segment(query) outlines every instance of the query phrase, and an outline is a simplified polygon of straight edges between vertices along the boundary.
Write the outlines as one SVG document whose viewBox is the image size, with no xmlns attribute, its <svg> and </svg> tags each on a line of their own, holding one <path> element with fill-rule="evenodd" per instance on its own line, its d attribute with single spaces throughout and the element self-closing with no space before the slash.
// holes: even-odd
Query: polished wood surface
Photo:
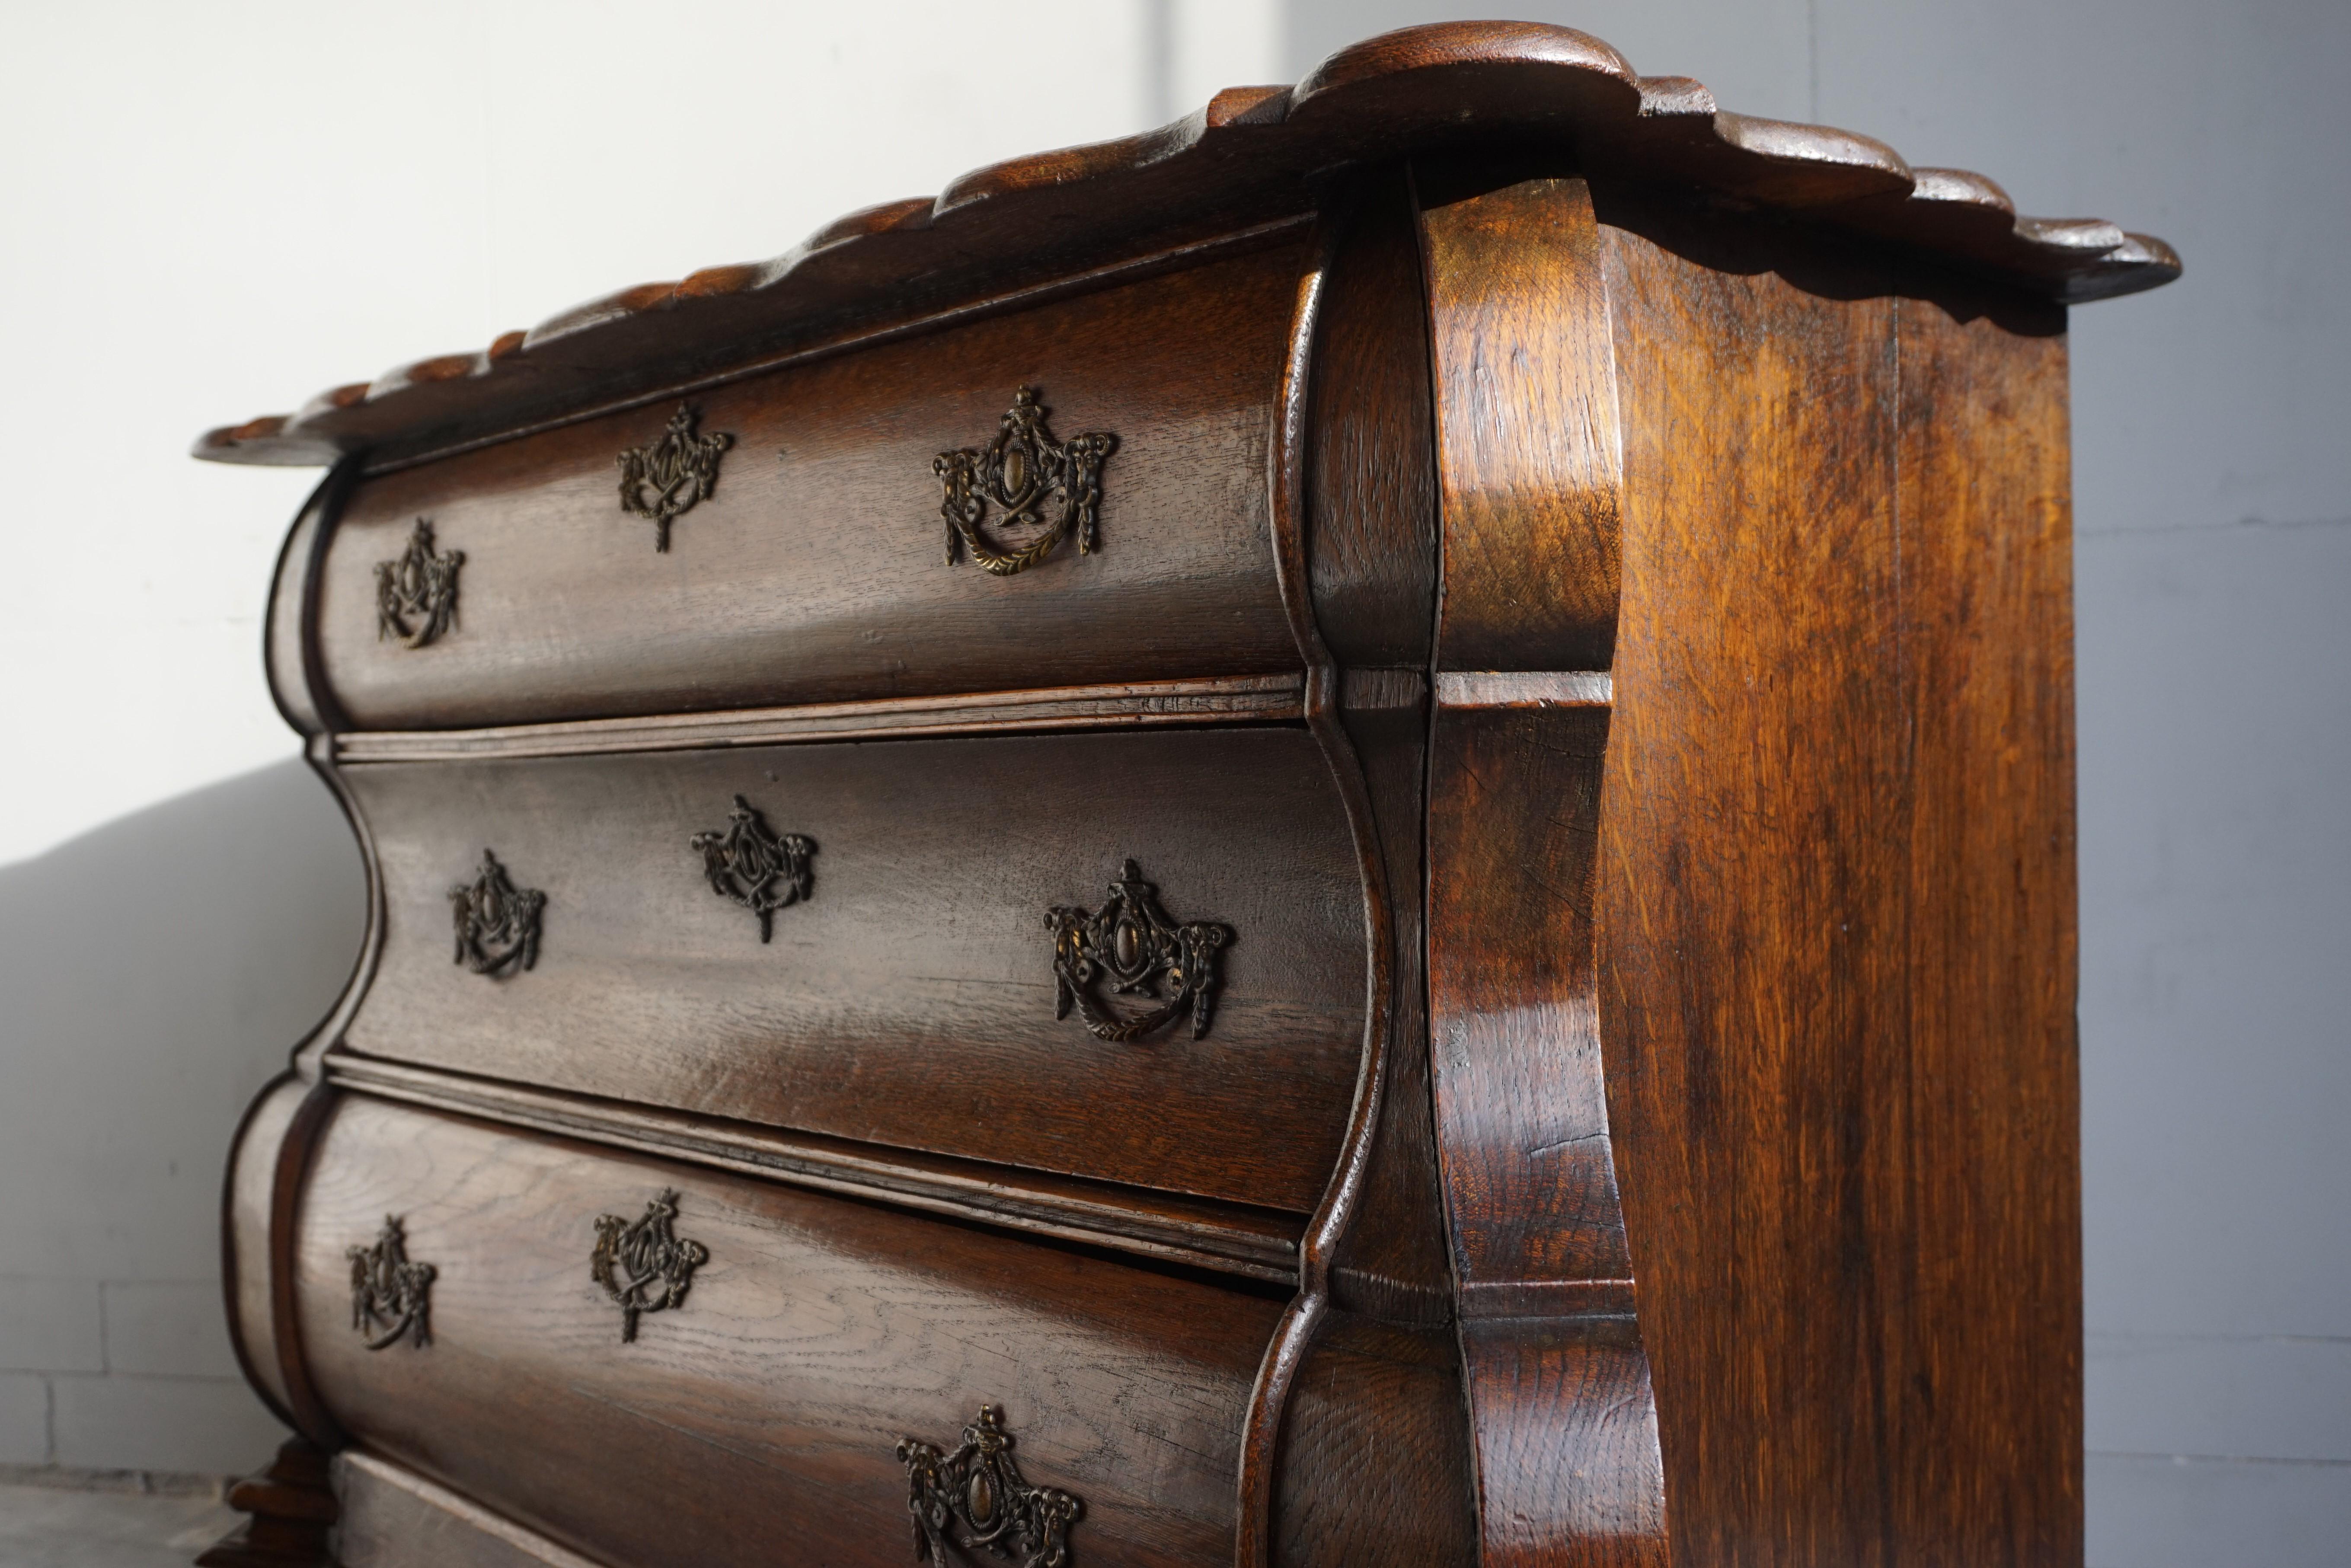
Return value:
<svg viewBox="0 0 2351 1568">
<path fill-rule="evenodd" d="M 614 1099 L 1303 1212 L 1313 1207 L 1336 1152 L 1361 1054 L 1364 941 L 1356 865 L 1322 756 L 1295 728 L 795 747 L 590 758 L 354 767 L 346 771 L 376 843 L 387 905 L 381 971 L 345 1042 L 363 1053 Z M 1211 1027 L 1196 1040 L 1180 1021 L 1140 1040 L 1108 1044 L 1056 1011 L 1050 906 L 1100 906 L 1125 859 L 1135 860 L 1172 918 L 1228 926 Z M 712 892 L 691 836 L 725 821 L 737 793 L 765 810 L 772 828 L 814 839 L 812 896 L 778 914 L 766 944 L 754 915 Z M 547 901 L 536 967 L 493 980 L 451 961 L 449 887 L 470 879 L 483 845 Z"/>
<path fill-rule="evenodd" d="M 1619 203 L 1607 260 L 1626 414 L 1625 605 L 1601 828 L 1602 1025 L 1645 1338 L 1653 1360 L 1677 1562 L 2078 1563 L 2082 1549 L 2067 522 L 2062 319 L 2053 312 L 1876 268 L 1787 235 Z"/>
<path fill-rule="evenodd" d="M 1299 256 L 1285 246 L 721 388 L 694 397 L 701 431 L 732 434 L 712 496 L 675 519 L 670 550 L 655 551 L 653 527 L 621 509 L 614 456 L 660 435 L 672 406 L 640 408 L 367 481 L 353 496 L 321 563 L 317 632 L 332 698 L 356 728 L 418 729 L 1285 670 L 1296 662 L 1270 567 L 1264 480 L 1269 415 Z M 1081 556 L 1072 543 L 1016 577 L 946 562 L 937 455 L 989 442 L 1022 386 L 1035 386 L 1057 437 L 1107 431 L 1119 444 L 1103 465 L 1099 549 Z M 378 634 L 375 565 L 398 557 L 417 517 L 430 518 L 441 547 L 464 550 L 457 630 L 417 649 Z"/>
<path fill-rule="evenodd" d="M 983 1403 L 1003 1406 L 1024 1475 L 1081 1497 L 1085 1511 L 1073 1537 L 1099 1562 L 1163 1564 L 1229 1561 L 1238 1413 L 1280 1304 L 1260 1295 L 733 1177 L 507 1133 L 350 1097 L 323 1140 L 302 1220 L 303 1332 L 322 1392 L 342 1425 L 376 1452 L 464 1492 L 489 1496 L 523 1524 L 601 1561 L 768 1564 L 783 1531 L 808 1559 L 880 1566 L 907 1562 L 906 1476 L 893 1449 L 904 1435 L 950 1445 Z M 677 1231 L 709 1249 L 683 1305 L 646 1317 L 635 1343 L 623 1344 L 620 1312 L 589 1279 L 598 1214 L 637 1210 L 666 1186 L 679 1192 Z M 350 1328 L 345 1247 L 372 1237 L 387 1210 L 403 1215 L 412 1255 L 436 1264 L 431 1348 L 370 1352 Z"/>
<path fill-rule="evenodd" d="M 1064 1490 L 1056 1526 L 1006 1547 L 1022 1568 L 1231 1562 L 1238 1568 L 2078 1565 L 2082 1548 L 2064 300 L 2161 282 L 2177 258 L 2102 224 L 2020 219 L 1988 180 L 1912 167 L 1867 137 L 1744 118 L 1564 28 L 1448 23 L 1342 50 L 1294 89 L 1238 89 L 1162 133 L 1019 160 L 844 221 L 781 261 L 633 291 L 207 442 L 231 460 L 340 460 L 288 536 L 265 636 L 273 689 L 366 854 L 371 926 L 349 990 L 241 1128 L 224 1197 L 226 1307 L 248 1379 L 304 1442 L 241 1494 L 256 1524 L 216 1562 L 266 1568 L 903 1563 Z M 1002 576 L 947 560 L 935 455 L 987 442 L 1026 385 L 1060 438 L 1106 432 L 1100 546 Z M 734 444 L 664 552 L 619 503 L 614 462 L 684 404 Z M 810 858 L 807 895 L 762 916 L 715 891 L 695 835 L 726 827 L 736 795 Z M 1056 950 L 1131 1011 L 1188 997 L 1207 940 L 1162 967 L 1186 921 L 1220 930 L 1213 1019 L 1116 1042 L 1057 1012 Z M 453 963 L 452 904 L 487 849 L 543 904 L 528 966 Z M 373 582 L 424 518 L 464 560 L 455 623 L 380 634 Z M 625 1225 L 671 1189 L 689 1288 L 629 1320 L 589 1267 L 595 1244 L 650 1283 Z M 1024 1480 L 911 1495 L 900 1438 L 985 1453 L 999 1421 Z M 1130 859 L 1171 924 L 1086 935 L 1048 909 L 1100 909 Z"/>
</svg>

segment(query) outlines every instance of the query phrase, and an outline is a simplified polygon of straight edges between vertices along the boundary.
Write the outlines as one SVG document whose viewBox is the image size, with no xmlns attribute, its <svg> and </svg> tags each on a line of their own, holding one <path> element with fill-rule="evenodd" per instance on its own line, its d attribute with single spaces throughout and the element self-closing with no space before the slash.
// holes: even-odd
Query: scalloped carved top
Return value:
<svg viewBox="0 0 2351 1568">
<path fill-rule="evenodd" d="M 1191 116 L 1140 136 L 1013 160 L 965 174 L 938 196 L 887 203 L 843 216 L 783 256 L 622 290 L 498 338 L 484 350 L 428 358 L 319 394 L 299 411 L 206 432 L 193 455 L 209 460 L 291 465 L 327 464 L 351 451 L 412 455 L 565 414 L 661 384 L 664 373 L 726 354 L 783 352 L 915 304 L 944 304 L 990 285 L 1028 282 L 1045 233 L 1063 272 L 1311 210 L 1307 176 L 1334 166 L 1500 140 L 1570 148 L 1584 172 L 1600 178 L 1684 186 L 1862 235 L 2074 304 L 2155 287 L 2179 276 L 2180 260 L 2166 243 L 2096 219 L 2023 218 L 1994 182 L 1970 172 L 1911 167 L 1888 145 L 1847 131 L 1722 112 L 1703 85 L 1686 78 L 1640 76 L 1616 49 L 1580 31 L 1534 24 L 1448 23 L 1403 29 L 1339 50 L 1293 88 L 1229 88 Z"/>
</svg>

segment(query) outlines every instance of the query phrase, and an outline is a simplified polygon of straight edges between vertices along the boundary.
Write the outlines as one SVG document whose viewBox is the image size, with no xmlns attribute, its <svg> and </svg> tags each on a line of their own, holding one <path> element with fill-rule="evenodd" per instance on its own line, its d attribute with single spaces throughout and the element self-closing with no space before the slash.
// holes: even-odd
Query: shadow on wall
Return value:
<svg viewBox="0 0 2351 1568">
<path fill-rule="evenodd" d="M 281 1435 L 236 1373 L 219 1298 L 218 1198 L 229 1141 L 246 1104 L 329 1009 L 349 977 L 363 934 L 366 882 L 358 845 L 331 794 L 300 760 L 288 760 L 119 819 L 37 858 L 0 869 L 0 1184 L 11 1199 L 0 1208 L 0 1463 L 234 1473 L 257 1467 Z"/>
</svg>

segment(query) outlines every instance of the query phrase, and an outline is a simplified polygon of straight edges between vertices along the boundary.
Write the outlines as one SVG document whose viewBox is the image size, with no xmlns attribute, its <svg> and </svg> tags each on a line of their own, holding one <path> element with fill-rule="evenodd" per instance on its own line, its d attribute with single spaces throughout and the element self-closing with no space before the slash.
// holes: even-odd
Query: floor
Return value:
<svg viewBox="0 0 2351 1568">
<path fill-rule="evenodd" d="M 208 1496 L 144 1495 L 131 1491 L 79 1490 L 34 1486 L 0 1485 L 0 1568 L 186 1568 L 195 1554 L 225 1535 L 243 1519 L 222 1502 Z"/>
</svg>

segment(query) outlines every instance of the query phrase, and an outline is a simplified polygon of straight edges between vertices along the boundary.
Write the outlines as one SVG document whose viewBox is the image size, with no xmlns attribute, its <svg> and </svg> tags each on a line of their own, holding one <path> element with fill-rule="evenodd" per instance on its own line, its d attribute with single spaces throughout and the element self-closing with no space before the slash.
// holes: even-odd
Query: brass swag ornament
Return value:
<svg viewBox="0 0 2351 1568">
<path fill-rule="evenodd" d="M 1081 1500 L 1064 1491 L 1028 1485 L 1009 1452 L 1015 1441 L 1003 1428 L 999 1407 L 987 1404 L 963 1433 L 963 1443 L 951 1453 L 909 1437 L 899 1440 L 895 1453 L 907 1470 L 917 1559 L 946 1568 L 980 1550 L 1024 1568 L 1066 1568 L 1071 1560 L 1066 1533 L 1083 1511 Z"/>
<path fill-rule="evenodd" d="M 803 834 L 774 834 L 744 795 L 736 794 L 728 828 L 694 833 L 689 845 L 703 853 L 706 876 L 716 893 L 753 911 L 758 918 L 762 944 L 770 941 L 774 911 L 811 896 L 812 874 L 808 861 L 818 846 Z"/>
<path fill-rule="evenodd" d="M 379 641 L 395 637 L 404 648 L 415 649 L 430 643 L 456 625 L 458 572 L 465 559 L 464 551 L 435 552 L 433 523 L 419 517 L 401 558 L 375 564 Z"/>
<path fill-rule="evenodd" d="M 938 455 L 932 465 L 945 490 L 940 512 L 946 522 L 946 561 L 952 567 L 964 549 L 989 574 L 1008 577 L 1039 563 L 1074 528 L 1081 555 L 1096 549 L 1102 465 L 1118 445 L 1115 434 L 1090 431 L 1060 444 L 1047 431 L 1036 388 L 1023 386 L 1002 419 L 998 434 L 985 447 L 958 449 Z M 999 551 L 980 530 L 991 501 L 1001 511 L 998 527 L 1043 527 L 1045 531 L 1020 547 Z M 1050 522 L 1046 519 L 1047 505 L 1059 497 Z"/>
<path fill-rule="evenodd" d="M 1142 879 L 1136 862 L 1129 858 L 1119 879 L 1109 885 L 1112 896 L 1098 914 L 1072 906 L 1053 906 L 1045 917 L 1055 936 L 1056 1018 L 1065 1018 L 1074 1003 L 1090 1032 L 1109 1043 L 1134 1040 L 1152 1032 L 1189 1009 L 1192 1039 L 1202 1039 L 1209 1027 L 1220 950 L 1235 939 L 1229 928 L 1208 921 L 1176 925 L 1159 905 L 1155 884 Z M 1158 1008 L 1123 1019 L 1109 1010 L 1092 993 L 1096 978 L 1107 978 L 1114 994 L 1157 998 L 1163 979 L 1176 988 L 1175 994 Z"/>
<path fill-rule="evenodd" d="M 680 1197 L 674 1189 L 664 1189 L 635 1220 L 609 1213 L 594 1221 L 598 1238 L 591 1258 L 590 1277 L 623 1311 L 622 1343 L 635 1341 L 641 1313 L 664 1311 L 683 1304 L 695 1270 L 709 1260 L 708 1249 L 699 1242 L 676 1237 L 674 1227 Z"/>
<path fill-rule="evenodd" d="M 473 973 L 500 979 L 535 966 L 539 936 L 539 920 L 547 897 L 540 890 L 517 888 L 490 850 L 486 848 L 474 882 L 452 886 L 447 895 L 453 906 L 455 943 L 454 961 L 465 964 Z"/>
<path fill-rule="evenodd" d="M 671 522 L 713 494 L 721 457 L 736 438 L 728 434 L 696 434 L 697 411 L 682 402 L 658 441 L 646 446 L 630 448 L 618 455 L 620 503 L 627 513 L 655 522 L 657 553 L 668 552 Z"/>
<path fill-rule="evenodd" d="M 364 1338 L 368 1351 L 381 1351 L 408 1336 L 416 1349 L 430 1345 L 429 1291 L 438 1271 L 433 1264 L 411 1261 L 407 1257 L 402 1217 L 388 1214 L 377 1239 L 371 1247 L 350 1247 L 346 1251 L 351 1275 L 353 1331 Z"/>
</svg>

